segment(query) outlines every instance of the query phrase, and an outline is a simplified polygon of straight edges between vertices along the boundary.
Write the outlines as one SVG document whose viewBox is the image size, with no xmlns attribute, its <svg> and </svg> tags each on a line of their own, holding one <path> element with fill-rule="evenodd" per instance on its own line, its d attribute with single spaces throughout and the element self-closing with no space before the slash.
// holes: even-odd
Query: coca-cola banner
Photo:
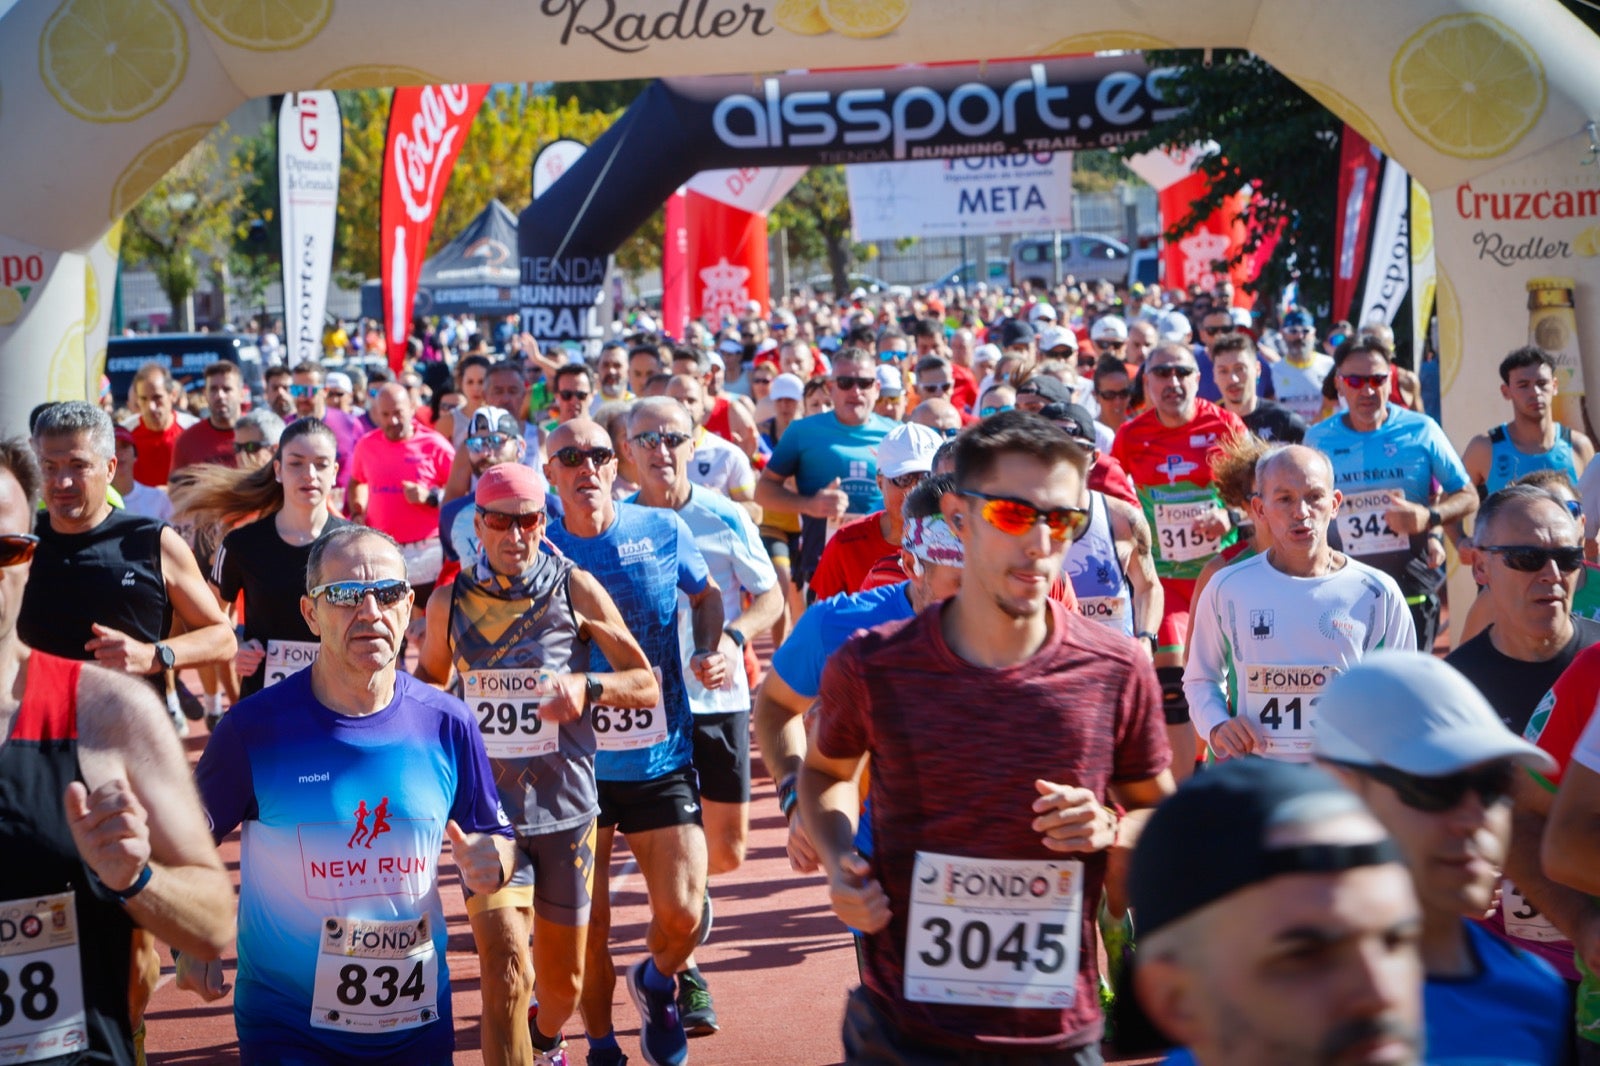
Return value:
<svg viewBox="0 0 1600 1066">
<path fill-rule="evenodd" d="M 380 207 L 381 228 L 380 241 L 383 304 L 390 364 L 397 371 L 403 364 L 419 273 L 446 185 L 470 126 L 489 89 L 488 85 L 449 85 L 396 88 L 391 102 Z"/>
<path fill-rule="evenodd" d="M 1165 72 L 1150 68 L 1136 54 L 1110 58 L 1075 58 L 766 76 L 671 79 L 655 82 L 601 138 L 519 217 L 523 323 L 541 342 L 588 341 L 600 336 L 594 309 L 601 296 L 609 256 L 673 191 L 699 171 L 927 159 L 957 159 L 1011 152 L 1057 152 L 1118 145 L 1172 113 L 1160 98 Z M 732 275 L 720 272 L 714 279 L 720 291 L 737 291 Z M 746 268 L 729 260 L 733 273 Z"/>
<path fill-rule="evenodd" d="M 290 366 L 321 357 L 323 324 L 332 263 L 342 147 L 342 124 L 335 94 L 330 90 L 286 95 L 278 116 L 278 150 L 286 359 Z"/>
</svg>

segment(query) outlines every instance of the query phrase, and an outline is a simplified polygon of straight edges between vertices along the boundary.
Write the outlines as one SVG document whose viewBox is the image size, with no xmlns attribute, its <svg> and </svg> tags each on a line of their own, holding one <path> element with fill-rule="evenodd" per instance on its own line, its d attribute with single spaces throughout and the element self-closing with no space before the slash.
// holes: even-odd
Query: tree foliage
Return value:
<svg viewBox="0 0 1600 1066">
<path fill-rule="evenodd" d="M 1265 236 L 1277 231 L 1281 238 L 1258 278 L 1246 286 L 1261 295 L 1274 296 L 1294 280 L 1300 283 L 1300 304 L 1316 307 L 1326 305 L 1331 295 L 1339 142 L 1343 122 L 1263 59 L 1245 51 L 1217 50 L 1207 59 L 1195 51 L 1152 51 L 1147 56 L 1152 66 L 1173 68 L 1176 73 L 1165 85 L 1170 100 L 1185 110 L 1120 150 L 1126 156 L 1157 149 L 1179 149 L 1212 139 L 1221 150 L 1203 158 L 1198 167 L 1210 180 L 1210 194 L 1194 202 L 1183 218 L 1167 221 L 1166 239 L 1174 240 L 1192 232 L 1229 197 L 1252 181 L 1256 190 L 1244 213 L 1252 234 L 1237 258 L 1252 256 Z"/>
<path fill-rule="evenodd" d="M 135 204 L 125 217 L 120 255 L 131 265 L 149 267 L 171 304 L 181 329 L 194 328 L 187 299 L 198 287 L 203 259 L 212 260 L 225 256 L 234 240 L 247 175 L 239 166 L 238 156 L 225 156 L 220 146 L 229 136 L 226 124 L 221 124 L 191 149 L 187 155 Z"/>
<path fill-rule="evenodd" d="M 849 292 L 847 278 L 854 260 L 867 255 L 868 247 L 851 244 L 851 213 L 843 166 L 812 167 L 768 215 L 768 233 L 784 232 L 791 261 L 826 262 L 836 293 Z"/>
</svg>

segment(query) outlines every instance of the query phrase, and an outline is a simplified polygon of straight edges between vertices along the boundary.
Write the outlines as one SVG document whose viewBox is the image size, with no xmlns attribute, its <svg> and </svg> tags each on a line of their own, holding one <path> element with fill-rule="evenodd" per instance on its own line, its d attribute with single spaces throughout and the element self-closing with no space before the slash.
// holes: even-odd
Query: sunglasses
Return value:
<svg viewBox="0 0 1600 1066">
<path fill-rule="evenodd" d="M 917 385 L 918 391 L 927 394 L 942 394 L 950 391 L 953 387 L 953 383 L 949 382 L 938 382 L 934 383 L 920 383 Z"/>
<path fill-rule="evenodd" d="M 502 447 L 512 439 L 509 435 L 502 433 L 492 433 L 488 434 L 470 436 L 466 438 L 465 443 L 469 450 L 482 452 Z"/>
<path fill-rule="evenodd" d="M 0 569 L 23 564 L 31 560 L 40 538 L 30 534 L 9 534 L 0 536 Z"/>
<path fill-rule="evenodd" d="M 1308 334 L 1309 330 L 1302 328 L 1284 328 L 1280 333 L 1286 337 L 1302 337 Z"/>
<path fill-rule="evenodd" d="M 552 457 L 563 466 L 570 468 L 580 467 L 586 462 L 592 463 L 597 469 L 613 461 L 616 453 L 610 448 L 602 447 L 583 449 L 573 446 L 567 446 L 555 452 Z"/>
<path fill-rule="evenodd" d="M 947 439 L 953 439 L 958 436 L 961 431 L 961 427 L 948 427 L 938 431 Z"/>
<path fill-rule="evenodd" d="M 914 488 L 930 475 L 922 471 L 914 471 L 887 479 L 897 488 L 903 490 L 908 490 Z"/>
<path fill-rule="evenodd" d="M 880 362 L 891 362 L 899 359 L 905 357 L 908 353 L 890 350 L 876 353 Z"/>
<path fill-rule="evenodd" d="M 866 391 L 876 385 L 876 377 L 835 376 L 834 381 L 836 387 L 844 391 L 857 390 Z"/>
<path fill-rule="evenodd" d="M 488 528 L 497 532 L 505 532 L 516 526 L 525 532 L 532 532 L 544 517 L 543 510 L 520 514 L 512 514 L 490 510 L 478 505 L 475 510 Z"/>
<path fill-rule="evenodd" d="M 560 390 L 557 394 L 561 400 L 569 402 L 575 400 L 585 400 L 589 398 L 591 393 L 587 391 L 571 390 Z"/>
<path fill-rule="evenodd" d="M 1414 775 L 1385 766 L 1360 765 L 1343 762 L 1337 763 L 1393 789 L 1401 802 L 1412 809 L 1429 813 L 1442 813 L 1455 809 L 1470 792 L 1475 792 L 1485 808 L 1508 798 L 1512 786 L 1514 767 L 1510 761 L 1498 761 L 1485 766 L 1441 777 L 1426 777 Z"/>
<path fill-rule="evenodd" d="M 1502 557 L 1506 565 L 1513 570 L 1530 573 L 1540 572 L 1553 560 L 1561 573 L 1570 573 L 1576 571 L 1583 565 L 1583 550 L 1582 546 L 1548 548 L 1537 546 L 1499 545 L 1481 545 L 1477 550 L 1498 554 Z"/>
<path fill-rule="evenodd" d="M 1097 395 L 1101 400 L 1111 401 L 1127 399 L 1131 397 L 1132 393 L 1131 387 L 1117 390 L 1103 390 L 1097 391 Z"/>
<path fill-rule="evenodd" d="M 1207 335 L 1220 334 L 1229 332 L 1231 327 L 1227 326 L 1202 326 L 1201 333 Z"/>
<path fill-rule="evenodd" d="M 971 491 L 961 491 L 961 495 L 985 501 L 980 511 L 985 520 L 996 529 L 1011 536 L 1025 535 L 1040 521 L 1048 526 L 1051 538 L 1057 542 L 1076 540 L 1088 525 L 1089 512 L 1083 508 L 1067 507 L 1044 510 L 1027 501 L 1010 497 L 997 496 Z"/>
<path fill-rule="evenodd" d="M 1577 500 L 1564 500 L 1566 508 L 1571 516 L 1575 518 L 1582 518 L 1584 514 L 1581 502 Z"/>
<path fill-rule="evenodd" d="M 358 607 L 370 593 L 380 607 L 392 607 L 401 601 L 409 591 L 410 587 L 406 581 L 392 578 L 369 582 L 349 580 L 328 583 L 314 587 L 307 594 L 313 601 L 322 596 L 331 605 L 339 607 Z"/>
<path fill-rule="evenodd" d="M 348 394 L 341 390 L 329 390 L 325 393 L 328 400 L 341 400 Z M 455 409 L 450 405 L 441 405 L 441 412 L 448 409 Z"/>
<path fill-rule="evenodd" d="M 235 455 L 244 454 L 253 455 L 263 450 L 270 450 L 273 446 L 265 442 L 240 442 L 236 441 L 233 445 L 233 450 Z"/>
<path fill-rule="evenodd" d="M 1156 377 L 1165 378 L 1175 378 L 1184 379 L 1198 373 L 1197 367 L 1175 364 L 1165 364 L 1165 365 L 1148 368 L 1148 373 Z"/>
<path fill-rule="evenodd" d="M 666 444 L 669 450 L 675 450 L 692 439 L 689 435 L 681 433 L 668 431 L 645 431 L 635 435 L 630 439 L 649 450 L 658 449 L 662 443 Z"/>
<path fill-rule="evenodd" d="M 294 384 L 289 386 L 289 390 L 292 397 L 299 398 L 311 398 L 323 390 L 323 386 L 319 385 L 304 385 Z"/>
<path fill-rule="evenodd" d="M 774 378 L 769 376 L 753 376 L 751 379 L 751 385 L 769 385 L 773 382 Z"/>
<path fill-rule="evenodd" d="M 1360 390 L 1367 387 L 1382 389 L 1387 385 L 1389 378 L 1387 373 L 1382 374 L 1362 375 L 1351 374 L 1339 376 L 1339 380 L 1343 382 L 1347 388 L 1354 390 Z"/>
<path fill-rule="evenodd" d="M 1000 406 L 985 406 L 980 409 L 980 417 L 986 418 L 1001 412 L 1013 409 L 1013 405 L 1008 404 Z"/>
</svg>

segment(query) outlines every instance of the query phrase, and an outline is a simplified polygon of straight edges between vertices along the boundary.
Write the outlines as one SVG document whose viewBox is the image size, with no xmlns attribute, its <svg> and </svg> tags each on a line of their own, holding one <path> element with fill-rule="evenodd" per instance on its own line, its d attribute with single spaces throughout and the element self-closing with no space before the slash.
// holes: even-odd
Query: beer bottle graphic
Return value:
<svg viewBox="0 0 1600 1066">
<path fill-rule="evenodd" d="M 1540 277 L 1527 280 L 1529 323 L 1529 343 L 1547 353 L 1556 363 L 1556 379 L 1559 389 L 1553 403 L 1553 415 L 1557 421 L 1575 430 L 1587 431 L 1584 406 L 1585 382 L 1578 337 L 1574 303 L 1576 280 L 1571 277 Z"/>
</svg>

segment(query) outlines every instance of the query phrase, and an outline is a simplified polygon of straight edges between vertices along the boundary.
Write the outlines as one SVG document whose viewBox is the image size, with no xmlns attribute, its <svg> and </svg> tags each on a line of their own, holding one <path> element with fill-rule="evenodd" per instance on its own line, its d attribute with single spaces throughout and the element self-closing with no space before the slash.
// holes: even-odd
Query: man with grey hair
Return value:
<svg viewBox="0 0 1600 1066">
<path fill-rule="evenodd" d="M 40 416 L 32 440 L 44 473 L 44 507 L 34 526 L 40 540 L 18 622 L 19 632 L 29 646 L 64 658 L 95 661 L 110 669 L 149 678 L 159 692 L 168 692 L 167 676 L 184 667 L 229 662 L 237 651 L 233 632 L 193 555 L 176 530 L 156 520 L 111 508 L 106 493 L 117 466 L 112 422 L 101 409 L 84 401 L 57 404 Z M 184 633 L 167 638 L 173 620 L 181 621 Z M 181 733 L 187 728 L 169 700 Z"/>
<path fill-rule="evenodd" d="M 234 431 L 233 450 L 239 469 L 258 469 L 272 462 L 285 428 L 283 420 L 270 409 L 263 407 L 254 409 L 240 417 Z"/>
<path fill-rule="evenodd" d="M 1396 583 L 1385 574 L 1332 549 L 1327 530 L 1341 503 L 1329 459 L 1311 448 L 1293 445 L 1274 450 L 1256 464 L 1256 494 L 1250 501 L 1255 522 L 1271 534 L 1269 551 L 1220 571 L 1203 590 L 1194 608 L 1190 653 L 1184 674 L 1184 690 L 1197 732 L 1218 759 L 1257 755 L 1297 762 L 1310 761 L 1319 693 L 1331 679 L 1377 649 L 1416 650 L 1416 637 L 1409 610 Z"/>
<path fill-rule="evenodd" d="M 515 857 L 512 827 L 500 803 L 478 723 L 459 700 L 397 669 L 413 603 L 403 556 L 393 538 L 371 528 L 343 525 L 325 532 L 311 547 L 300 611 L 321 645 L 311 665 L 239 703 L 221 720 L 195 771 L 215 839 L 242 825 L 237 987 L 234 1014 L 244 1061 L 448 1062 L 454 1046 L 446 930 L 436 861 L 447 838 L 464 886 L 475 894 L 493 893 L 508 881 Z M 212 1000 L 223 994 L 219 964 L 193 964 L 179 958 L 179 984 Z"/>
</svg>

